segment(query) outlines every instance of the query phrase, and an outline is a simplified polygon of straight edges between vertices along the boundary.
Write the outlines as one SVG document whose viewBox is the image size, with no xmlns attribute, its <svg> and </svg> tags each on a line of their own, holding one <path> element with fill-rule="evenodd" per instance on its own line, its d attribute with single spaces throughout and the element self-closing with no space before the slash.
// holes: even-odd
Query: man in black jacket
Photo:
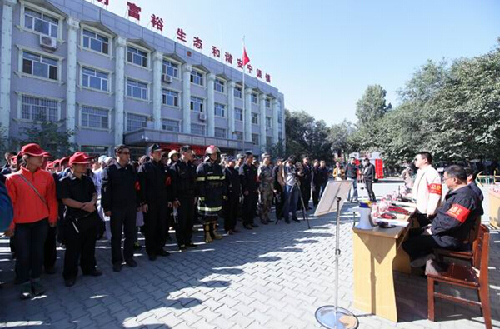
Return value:
<svg viewBox="0 0 500 329">
<path fill-rule="evenodd" d="M 122 144 L 115 147 L 115 152 L 117 159 L 116 163 L 109 166 L 103 171 L 102 178 L 102 206 L 106 216 L 110 216 L 110 223 L 112 234 L 112 257 L 113 271 L 120 272 L 122 268 L 123 257 L 128 267 L 136 267 L 137 263 L 133 258 L 133 247 L 136 235 L 136 218 L 139 204 L 138 199 L 138 191 L 140 187 L 137 174 L 133 166 L 129 163 L 130 157 L 130 152 L 128 147 Z M 122 238 L 122 229 L 125 235 L 123 254 L 121 246 Z"/>
<path fill-rule="evenodd" d="M 239 174 L 241 179 L 242 187 L 242 191 L 244 199 L 243 204 L 243 224 L 246 229 L 251 229 L 254 227 L 259 227 L 253 221 L 254 216 L 256 211 L 257 201 L 257 190 L 258 186 L 257 179 L 257 168 L 252 164 L 253 160 L 253 154 L 250 150 L 246 154 L 247 156 L 245 162 L 239 169 Z"/>
<path fill-rule="evenodd" d="M 365 158 L 363 162 L 364 163 L 363 170 L 363 179 L 366 185 L 366 187 L 369 199 L 373 202 L 377 202 L 376 197 L 373 191 L 373 184 L 375 177 L 375 168 L 368 158 Z"/>
<path fill-rule="evenodd" d="M 353 192 L 351 200 L 351 190 L 349 191 L 347 199 L 348 202 L 357 202 L 358 200 L 357 182 L 358 172 L 358 167 L 356 164 L 356 158 L 352 157 L 346 167 L 346 176 L 347 180 L 352 182 L 352 190 Z"/>
<path fill-rule="evenodd" d="M 223 208 L 224 208 L 224 227 L 226 232 L 230 235 L 238 231 L 236 228 L 239 199 L 241 194 L 241 182 L 240 177 L 238 172 L 235 168 L 235 160 L 233 157 L 229 157 L 227 161 L 228 164 L 224 171 L 227 193 L 227 200 L 225 200 Z"/>
<path fill-rule="evenodd" d="M 304 157 L 302 163 L 302 175 L 300 179 L 300 184 L 301 193 L 304 204 L 306 208 L 306 210 L 310 210 L 309 203 L 310 198 L 311 200 L 311 195 L 312 173 L 312 168 L 310 164 L 309 163 L 309 159 L 308 157 Z M 301 203 L 299 209 L 302 208 Z"/>
<path fill-rule="evenodd" d="M 460 251 L 465 247 L 464 243 L 467 239 L 472 228 L 479 213 L 477 205 L 477 198 L 474 192 L 467 185 L 467 176 L 465 170 L 459 166 L 453 165 L 445 169 L 444 178 L 449 191 L 445 198 L 444 204 L 437 210 L 437 214 L 430 225 L 424 228 L 416 229 L 420 231 L 410 232 L 410 237 L 407 241 L 403 242 L 403 248 L 410 257 L 412 267 L 422 267 L 432 256 L 432 250 L 435 248 L 443 248 Z"/>
<path fill-rule="evenodd" d="M 168 200 L 167 189 L 167 175 L 162 160 L 162 147 L 158 144 L 153 144 L 150 148 L 150 152 L 152 161 L 145 162 L 139 167 L 138 174 L 140 185 L 140 195 L 145 226 L 146 250 L 149 260 L 155 261 L 158 256 L 165 257 L 170 255 L 163 248 L 166 242 L 167 218 L 167 209 L 166 204 Z"/>
<path fill-rule="evenodd" d="M 176 232 L 177 242 L 180 252 L 185 251 L 189 247 L 196 248 L 196 246 L 192 241 L 192 233 L 195 207 L 195 198 L 197 194 L 196 180 L 197 176 L 196 172 L 196 168 L 192 162 L 193 156 L 191 147 L 186 145 L 182 147 L 180 151 L 182 158 L 171 167 L 172 179 L 173 206 L 177 209 L 177 219 Z"/>
</svg>

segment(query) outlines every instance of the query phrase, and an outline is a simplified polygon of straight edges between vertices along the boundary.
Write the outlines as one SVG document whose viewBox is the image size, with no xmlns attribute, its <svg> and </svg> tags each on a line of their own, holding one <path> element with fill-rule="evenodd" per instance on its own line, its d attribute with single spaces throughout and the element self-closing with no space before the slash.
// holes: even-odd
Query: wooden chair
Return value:
<svg viewBox="0 0 500 329">
<path fill-rule="evenodd" d="M 447 269 L 443 272 L 435 274 L 428 273 L 427 276 L 428 287 L 427 291 L 428 297 L 428 319 L 433 322 L 435 318 L 435 310 L 434 305 L 436 297 L 471 306 L 479 306 L 482 312 L 485 321 L 486 329 L 492 329 L 492 322 L 488 288 L 488 260 L 489 238 L 489 229 L 484 225 L 480 225 L 479 228 L 475 246 L 472 257 L 472 266 L 466 266 L 453 263 L 448 264 Z M 452 296 L 439 292 L 435 292 L 434 285 L 437 282 L 443 283 L 475 290 L 477 291 L 479 301 L 474 301 L 459 297 Z"/>
<path fill-rule="evenodd" d="M 478 216 L 475 220 L 475 222 L 467 240 L 471 245 L 471 251 L 453 251 L 445 249 L 437 248 L 434 249 L 434 253 L 437 261 L 443 261 L 443 257 L 460 259 L 462 260 L 469 261 L 472 266 L 473 253 L 477 245 L 477 239 L 481 222 L 481 216 Z"/>
</svg>

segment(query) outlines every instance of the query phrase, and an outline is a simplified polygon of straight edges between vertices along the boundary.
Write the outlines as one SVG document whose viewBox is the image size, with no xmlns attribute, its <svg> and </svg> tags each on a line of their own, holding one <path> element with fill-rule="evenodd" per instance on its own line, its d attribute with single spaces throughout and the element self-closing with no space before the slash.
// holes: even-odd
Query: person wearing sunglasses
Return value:
<svg viewBox="0 0 500 329">
<path fill-rule="evenodd" d="M 140 188 L 137 172 L 130 162 L 130 152 L 128 147 L 122 144 L 115 147 L 115 152 L 117 161 L 109 166 L 103 171 L 102 178 L 102 198 L 101 202 L 105 215 L 110 217 L 112 254 L 112 259 L 113 271 L 120 272 L 122 268 L 123 258 L 129 267 L 136 267 L 137 263 L 133 258 L 133 249 L 136 233 L 136 219 L 138 208 L 140 207 L 138 195 Z M 122 234 L 122 229 L 125 236 L 123 251 L 123 257 L 121 248 Z"/>
</svg>

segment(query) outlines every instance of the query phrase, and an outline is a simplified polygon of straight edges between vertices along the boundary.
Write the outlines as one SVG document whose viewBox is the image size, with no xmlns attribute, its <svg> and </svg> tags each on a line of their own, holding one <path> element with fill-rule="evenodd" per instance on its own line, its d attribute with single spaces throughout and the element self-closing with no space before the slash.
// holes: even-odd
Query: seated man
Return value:
<svg viewBox="0 0 500 329">
<path fill-rule="evenodd" d="M 478 199 L 472 189 L 467 186 L 467 175 L 464 169 L 459 166 L 453 165 L 445 169 L 444 178 L 449 191 L 445 198 L 444 204 L 438 208 L 436 217 L 433 219 L 431 224 L 425 228 L 416 229 L 420 231 L 410 231 L 409 238 L 403 244 L 403 249 L 407 252 L 410 257 L 412 267 L 421 267 L 425 265 L 428 259 L 432 259 L 432 253 L 434 248 L 444 248 L 452 250 L 462 250 L 469 234 L 474 225 L 474 221 L 478 215 Z"/>
</svg>

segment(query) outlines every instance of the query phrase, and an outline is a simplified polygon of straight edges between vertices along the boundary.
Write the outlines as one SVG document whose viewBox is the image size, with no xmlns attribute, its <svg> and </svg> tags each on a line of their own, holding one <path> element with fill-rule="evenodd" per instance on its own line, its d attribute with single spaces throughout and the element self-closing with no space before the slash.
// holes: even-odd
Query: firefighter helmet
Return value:
<svg viewBox="0 0 500 329">
<path fill-rule="evenodd" d="M 211 146 L 208 146 L 205 153 L 206 155 L 210 155 L 214 153 L 216 153 L 220 154 L 221 152 L 219 148 L 213 145 L 209 145 Z"/>
</svg>

